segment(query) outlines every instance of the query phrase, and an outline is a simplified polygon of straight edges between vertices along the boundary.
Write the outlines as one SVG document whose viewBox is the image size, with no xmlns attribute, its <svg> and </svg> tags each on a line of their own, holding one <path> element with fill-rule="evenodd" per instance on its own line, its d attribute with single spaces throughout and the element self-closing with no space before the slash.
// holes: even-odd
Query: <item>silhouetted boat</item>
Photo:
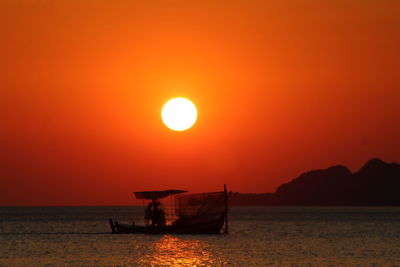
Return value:
<svg viewBox="0 0 400 267">
<path fill-rule="evenodd" d="M 153 223 L 145 226 L 140 226 L 132 224 L 123 224 L 110 218 L 109 222 L 111 227 L 112 233 L 127 233 L 162 234 L 166 233 L 189 234 L 216 234 L 228 232 L 228 196 L 225 184 L 224 191 L 207 193 L 191 194 L 182 194 L 188 191 L 180 190 L 150 191 L 134 192 L 137 199 L 151 200 L 154 207 L 158 207 L 157 202 L 161 199 L 173 195 L 175 204 L 172 210 L 174 219 L 165 224 L 155 224 L 153 221 L 157 219 L 152 217 Z"/>
</svg>

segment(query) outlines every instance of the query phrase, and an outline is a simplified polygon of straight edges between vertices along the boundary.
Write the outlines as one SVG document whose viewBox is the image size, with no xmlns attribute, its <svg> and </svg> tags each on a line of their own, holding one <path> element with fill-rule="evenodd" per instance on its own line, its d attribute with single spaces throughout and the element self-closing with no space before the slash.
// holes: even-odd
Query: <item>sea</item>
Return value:
<svg viewBox="0 0 400 267">
<path fill-rule="evenodd" d="M 400 266 L 400 207 L 230 207 L 228 234 L 214 235 L 179 235 L 111 234 L 108 219 L 112 218 L 128 223 L 133 221 L 137 224 L 143 224 L 143 207 L 0 207 L 0 266 L 187 266 L 363 266 Z"/>
</svg>

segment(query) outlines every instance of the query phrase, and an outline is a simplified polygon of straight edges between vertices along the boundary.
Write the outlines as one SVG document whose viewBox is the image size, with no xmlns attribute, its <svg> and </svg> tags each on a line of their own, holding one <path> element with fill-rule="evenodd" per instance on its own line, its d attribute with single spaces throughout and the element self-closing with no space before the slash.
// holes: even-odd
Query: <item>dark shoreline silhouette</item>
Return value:
<svg viewBox="0 0 400 267">
<path fill-rule="evenodd" d="M 321 170 L 313 170 L 302 174 L 288 183 L 283 184 L 277 188 L 276 193 L 252 194 L 231 193 L 230 204 L 234 206 L 267 205 L 308 206 L 400 206 L 400 164 L 394 163 L 387 163 L 377 158 L 369 160 L 359 171 L 353 173 L 345 166 L 339 165 Z"/>
</svg>

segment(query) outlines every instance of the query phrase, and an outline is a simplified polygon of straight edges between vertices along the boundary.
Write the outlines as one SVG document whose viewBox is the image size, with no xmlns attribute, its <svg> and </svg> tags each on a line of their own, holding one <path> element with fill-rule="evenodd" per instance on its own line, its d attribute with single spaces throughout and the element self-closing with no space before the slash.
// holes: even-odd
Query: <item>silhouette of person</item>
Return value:
<svg viewBox="0 0 400 267">
<path fill-rule="evenodd" d="M 158 225 L 158 209 L 159 203 L 155 200 L 153 200 L 152 205 L 152 221 L 151 226 L 153 227 L 157 225 Z"/>
<path fill-rule="evenodd" d="M 153 215 L 152 219 L 153 219 L 151 226 L 157 226 L 161 227 L 165 226 L 166 219 L 165 218 L 165 214 L 162 207 L 161 203 L 157 201 L 154 201 L 153 204 Z"/>
<path fill-rule="evenodd" d="M 145 215 L 144 217 L 145 221 L 145 225 L 148 226 L 150 225 L 150 221 L 152 218 L 153 212 L 152 208 L 153 210 L 153 204 L 150 202 L 147 206 L 145 210 Z"/>
<path fill-rule="evenodd" d="M 165 214 L 163 209 L 160 205 L 160 207 L 158 211 L 158 226 L 163 227 L 165 226 L 166 222 Z"/>
</svg>

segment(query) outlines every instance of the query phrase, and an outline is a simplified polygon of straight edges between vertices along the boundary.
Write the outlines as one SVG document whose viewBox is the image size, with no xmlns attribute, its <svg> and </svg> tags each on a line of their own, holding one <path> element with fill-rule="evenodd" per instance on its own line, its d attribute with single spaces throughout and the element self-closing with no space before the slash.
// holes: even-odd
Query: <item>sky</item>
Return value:
<svg viewBox="0 0 400 267">
<path fill-rule="evenodd" d="M 395 0 L 338 0 L 316 1 L 306 0 L 260 1 L 244 0 L 164 1 L 92 0 L 6 0 L 0 2 L 0 205 L 130 205 L 136 203 L 131 192 L 145 190 L 186 189 L 192 192 L 219 191 L 225 183 L 229 190 L 237 192 L 274 192 L 280 184 L 286 183 L 306 171 L 342 164 L 356 172 L 369 158 L 377 157 L 390 162 L 400 162 L 400 2 Z M 188 97 L 198 108 L 198 120 L 194 127 L 184 132 L 173 132 L 162 123 L 160 114 L 163 104 L 172 97 Z"/>
</svg>

